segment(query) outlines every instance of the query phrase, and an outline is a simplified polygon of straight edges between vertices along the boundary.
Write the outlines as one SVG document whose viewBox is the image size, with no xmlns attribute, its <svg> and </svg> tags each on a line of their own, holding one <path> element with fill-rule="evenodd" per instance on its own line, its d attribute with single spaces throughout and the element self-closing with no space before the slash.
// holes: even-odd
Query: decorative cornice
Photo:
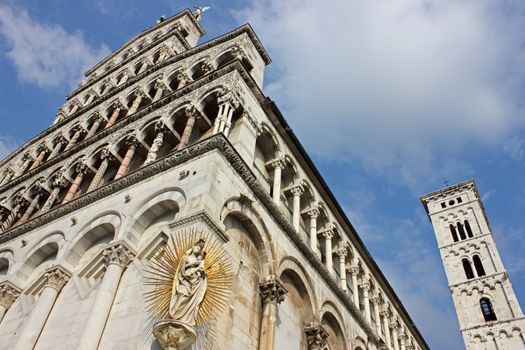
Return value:
<svg viewBox="0 0 525 350">
<path fill-rule="evenodd" d="M 224 231 L 207 212 L 203 210 L 194 214 L 189 215 L 181 218 L 177 218 L 175 222 L 168 225 L 169 228 L 173 230 L 185 226 L 189 226 L 198 223 L 205 223 L 208 227 L 211 230 L 221 238 L 223 242 L 228 242 L 229 238 Z"/>
</svg>

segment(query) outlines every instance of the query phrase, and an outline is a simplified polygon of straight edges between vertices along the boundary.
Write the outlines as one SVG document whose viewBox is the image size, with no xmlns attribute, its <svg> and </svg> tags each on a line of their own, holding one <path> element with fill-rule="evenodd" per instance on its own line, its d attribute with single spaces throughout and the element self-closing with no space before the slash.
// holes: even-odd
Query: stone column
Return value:
<svg viewBox="0 0 525 350">
<path fill-rule="evenodd" d="M 71 109 L 71 111 L 69 113 L 70 116 L 76 112 L 77 112 L 80 107 L 78 103 L 75 103 Z"/>
<path fill-rule="evenodd" d="M 359 265 L 355 263 L 350 267 L 350 271 L 352 278 L 353 298 L 353 300 L 355 305 L 359 310 L 359 294 L 358 277 L 360 270 Z"/>
<path fill-rule="evenodd" d="M 76 194 L 82 182 L 83 178 L 88 171 L 88 168 L 84 161 L 82 161 L 78 163 L 76 167 L 76 171 L 77 175 L 74 181 L 71 185 L 63 201 L 62 200 L 62 204 L 64 204 L 72 200 Z"/>
<path fill-rule="evenodd" d="M 380 312 L 380 315 L 383 316 L 383 320 L 384 336 L 383 338 L 388 348 L 391 348 L 390 333 L 389 319 L 390 315 L 390 311 L 388 309 Z"/>
<path fill-rule="evenodd" d="M 393 347 L 394 350 L 399 350 L 398 333 L 399 328 L 399 324 L 397 320 L 395 320 L 391 323 L 390 328 L 392 329 Z"/>
<path fill-rule="evenodd" d="M 317 255 L 318 255 L 317 244 L 317 218 L 320 214 L 319 209 L 315 208 L 310 209 L 307 213 L 309 217 L 310 233 L 310 249 Z"/>
<path fill-rule="evenodd" d="M 75 145 L 77 144 L 81 136 L 81 135 L 85 133 L 85 130 L 79 125 L 77 125 L 74 131 L 75 131 L 69 142 L 66 147 L 64 151 L 66 151 L 70 149 Z"/>
<path fill-rule="evenodd" d="M 299 232 L 300 226 L 300 198 L 304 191 L 302 186 L 300 185 L 296 185 L 295 187 L 291 188 L 290 192 L 292 193 L 293 199 L 293 204 L 292 223 L 295 230 Z"/>
<path fill-rule="evenodd" d="M 120 281 L 122 275 L 125 269 L 133 259 L 135 254 L 129 246 L 123 240 L 112 244 L 103 251 L 103 256 L 106 266 L 106 270 L 103 277 L 92 308 L 87 321 L 84 326 L 77 349 L 84 350 L 96 350 L 102 336 Z"/>
<path fill-rule="evenodd" d="M 131 106 L 126 115 L 127 116 L 129 116 L 135 113 L 139 108 L 141 103 L 146 96 L 144 92 L 142 90 L 138 90 L 135 94 L 135 97 L 133 102 Z"/>
<path fill-rule="evenodd" d="M 25 321 L 25 325 L 15 347 L 16 349 L 25 350 L 33 349 L 44 327 L 46 321 L 52 309 L 58 295 L 61 290 L 70 278 L 71 274 L 60 266 L 54 266 L 46 270 L 43 277 L 45 284 L 41 293 L 27 320 Z"/>
<path fill-rule="evenodd" d="M 33 192 L 33 198 L 30 203 L 28 207 L 19 221 L 19 225 L 20 224 L 28 220 L 32 215 L 42 196 L 45 192 L 45 190 L 40 182 L 36 182 L 32 190 Z"/>
<path fill-rule="evenodd" d="M 8 213 L 6 218 L 3 223 L 2 228 L 5 232 L 7 230 L 15 223 L 16 219 L 22 211 L 26 208 L 29 203 L 27 199 L 22 195 L 24 194 L 18 194 L 14 201 L 15 203 L 15 207 Z"/>
<path fill-rule="evenodd" d="M 28 156 L 30 155 L 26 153 L 22 158 L 22 164 L 20 165 L 16 174 L 16 176 L 20 176 L 21 175 L 25 172 L 32 160 L 31 156 Z"/>
<path fill-rule="evenodd" d="M 347 293 L 348 289 L 346 281 L 346 257 L 348 253 L 348 249 L 344 246 L 342 246 L 338 248 L 339 264 L 341 265 L 339 266 L 340 270 L 341 285 L 342 289 Z"/>
<path fill-rule="evenodd" d="M 158 57 L 157 63 L 161 62 L 170 57 L 172 55 L 166 47 L 162 47 L 159 54 L 159 59 Z"/>
<path fill-rule="evenodd" d="M 90 104 L 94 100 L 96 96 L 94 92 L 92 91 L 88 98 L 84 104 L 84 106 L 86 106 Z"/>
<path fill-rule="evenodd" d="M 53 205 L 57 199 L 61 189 L 66 187 L 67 185 L 67 181 L 62 175 L 62 171 L 56 175 L 55 179 L 52 184 L 53 187 L 51 192 L 48 198 L 44 204 L 41 209 L 41 213 L 44 213 L 50 210 Z"/>
<path fill-rule="evenodd" d="M 20 294 L 21 290 L 13 284 L 7 281 L 3 281 L 5 282 L 0 283 L 0 322 L 1 322 L 7 311 L 16 300 Z"/>
<path fill-rule="evenodd" d="M 87 190 L 87 192 L 91 191 L 98 187 L 108 167 L 110 162 L 113 158 L 113 157 L 110 152 L 107 148 L 106 148 L 101 151 L 100 156 L 101 162 Z"/>
<path fill-rule="evenodd" d="M 376 321 L 376 330 L 378 335 L 381 336 L 382 334 L 381 328 L 380 311 L 381 298 L 378 294 L 374 294 L 371 299 L 372 303 L 374 307 L 374 313 Z"/>
<path fill-rule="evenodd" d="M 128 148 L 125 154 L 121 164 L 115 176 L 114 180 L 118 179 L 125 175 L 127 172 L 130 164 L 136 151 L 137 145 L 138 145 L 138 141 L 136 137 L 132 135 L 126 139 L 126 144 Z"/>
<path fill-rule="evenodd" d="M 155 131 L 158 133 L 153 141 L 144 163 L 144 165 L 150 164 L 156 160 L 158 155 L 158 152 L 163 143 L 163 139 L 166 128 L 164 124 L 161 121 L 157 122 L 155 126 Z"/>
<path fill-rule="evenodd" d="M 114 104 L 114 108 L 105 126 L 104 125 L 104 129 L 106 129 L 113 125 L 116 121 L 120 114 L 123 108 L 121 104 L 118 102 Z"/>
<path fill-rule="evenodd" d="M 154 87 L 156 90 L 155 94 L 153 98 L 153 101 L 156 101 L 162 98 L 163 92 L 167 89 L 165 85 L 161 80 L 157 80 L 155 83 Z"/>
<path fill-rule="evenodd" d="M 333 275 L 334 275 L 332 252 L 332 239 L 334 235 L 334 231 L 332 229 L 328 229 L 323 232 L 323 236 L 325 240 L 325 248 L 326 266 L 329 272 Z"/>
<path fill-rule="evenodd" d="M 47 153 L 49 153 L 49 149 L 45 143 L 43 143 L 39 146 L 38 150 L 38 154 L 36 158 L 31 166 L 29 170 L 31 170 L 37 167 L 42 163 L 44 158 Z"/>
<path fill-rule="evenodd" d="M 361 289 L 363 290 L 363 299 L 365 314 L 365 316 L 369 324 L 370 323 L 371 325 L 371 314 L 369 298 L 369 293 L 371 286 L 369 281 L 365 280 L 361 285 Z"/>
<path fill-rule="evenodd" d="M 273 191 L 272 196 L 275 203 L 279 206 L 281 203 L 280 197 L 281 195 L 281 184 L 282 170 L 283 170 L 285 166 L 284 159 L 282 158 L 278 158 L 266 163 L 274 169 L 273 187 Z"/>
<path fill-rule="evenodd" d="M 179 82 L 176 88 L 177 90 L 182 88 L 186 86 L 190 81 L 190 80 L 189 76 L 185 73 L 182 73 L 182 72 L 177 75 L 177 79 Z"/>
<path fill-rule="evenodd" d="M 187 146 L 190 140 L 191 135 L 194 127 L 194 125 L 199 114 L 198 110 L 193 106 L 192 106 L 185 108 L 185 112 L 188 117 L 185 128 L 182 135 L 179 143 L 177 146 L 177 150 L 180 150 Z"/>
<path fill-rule="evenodd" d="M 58 139 L 57 137 L 56 143 L 48 159 L 51 159 L 58 155 L 64 145 L 67 145 L 68 142 L 67 141 L 61 134 Z"/>
<path fill-rule="evenodd" d="M 263 309 L 260 334 L 259 345 L 259 350 L 271 350 L 275 349 L 275 332 L 277 313 L 277 305 L 283 301 L 287 291 L 279 280 L 274 276 L 266 276 L 265 281 L 260 284 L 260 293 L 263 305 Z"/>
<path fill-rule="evenodd" d="M 235 99 L 231 93 L 224 93 L 218 97 L 219 112 L 215 120 L 213 134 L 216 134 L 222 132 L 227 136 L 231 127 L 231 122 L 233 114 L 235 109 L 238 108 L 239 104 Z"/>
<path fill-rule="evenodd" d="M 1 186 L 7 183 L 12 179 L 14 175 L 14 171 L 9 168 L 5 170 L 3 179 L 0 182 L 0 186 Z"/>
<path fill-rule="evenodd" d="M 137 75 L 142 73 L 143 72 L 147 69 L 148 65 L 146 61 L 142 61 L 141 64 L 141 65 L 138 71 L 137 70 Z"/>
<path fill-rule="evenodd" d="M 328 344 L 326 340 L 329 336 L 322 325 L 317 322 L 309 322 L 305 328 L 305 332 L 307 339 L 308 346 L 308 350 L 323 350 L 328 349 Z"/>
<path fill-rule="evenodd" d="M 95 117 L 94 115 L 95 120 L 93 124 L 88 132 L 86 136 L 86 139 L 92 137 L 97 131 L 100 126 L 104 121 L 104 118 L 100 115 L 97 113 Z"/>
<path fill-rule="evenodd" d="M 399 337 L 400 339 L 400 350 L 406 350 L 407 335 L 403 332 L 402 331 Z"/>
</svg>

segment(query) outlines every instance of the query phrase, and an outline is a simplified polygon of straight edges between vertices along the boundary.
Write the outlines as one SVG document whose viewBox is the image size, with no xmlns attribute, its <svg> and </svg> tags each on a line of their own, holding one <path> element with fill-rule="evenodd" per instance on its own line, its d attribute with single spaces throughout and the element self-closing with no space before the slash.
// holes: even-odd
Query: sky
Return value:
<svg viewBox="0 0 525 350">
<path fill-rule="evenodd" d="M 522 220 L 525 207 L 525 57 L 525 2 L 517 0 L 278 0 L 204 0 L 199 5 L 212 7 L 204 15 L 201 23 L 207 32 L 204 42 L 249 22 L 274 61 L 266 70 L 264 92 L 278 104 L 290 125 L 301 141 L 432 349 L 464 349 L 450 294 L 431 225 L 419 200 L 420 196 L 457 182 L 475 178 L 483 199 L 497 245 L 521 305 L 525 305 L 525 225 Z M 103 57 L 152 24 L 161 15 L 172 15 L 196 3 L 174 0 L 78 1 L 54 0 L 5 0 L 0 3 L 0 159 L 51 124 L 66 95 L 78 84 L 83 72 Z"/>
</svg>

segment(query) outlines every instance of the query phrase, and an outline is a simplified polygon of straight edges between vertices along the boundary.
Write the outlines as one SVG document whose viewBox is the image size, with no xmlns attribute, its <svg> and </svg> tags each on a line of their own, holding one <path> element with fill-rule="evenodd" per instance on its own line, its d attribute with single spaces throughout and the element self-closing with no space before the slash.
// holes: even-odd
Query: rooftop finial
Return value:
<svg viewBox="0 0 525 350">
<path fill-rule="evenodd" d="M 193 13 L 197 21 L 200 21 L 201 17 L 201 14 L 211 8 L 209 7 L 194 6 L 194 10 L 195 9 Z"/>
</svg>

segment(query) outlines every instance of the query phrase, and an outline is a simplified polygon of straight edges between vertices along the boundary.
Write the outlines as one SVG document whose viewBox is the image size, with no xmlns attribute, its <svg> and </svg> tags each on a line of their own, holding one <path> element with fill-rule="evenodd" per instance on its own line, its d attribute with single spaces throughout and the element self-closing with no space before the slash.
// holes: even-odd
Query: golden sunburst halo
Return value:
<svg viewBox="0 0 525 350">
<path fill-rule="evenodd" d="M 206 330 L 208 340 L 204 347 L 208 349 L 215 349 L 215 343 L 213 335 L 209 332 L 212 326 L 229 303 L 232 295 L 231 289 L 233 277 L 233 268 L 230 260 L 221 243 L 204 230 L 199 233 L 194 229 L 190 231 L 180 231 L 172 235 L 170 242 L 163 246 L 160 250 L 150 261 L 146 268 L 145 284 L 148 289 L 144 294 L 150 324 L 154 320 L 166 319 L 170 317 L 169 312 L 173 283 L 182 256 L 202 238 L 205 242 L 204 250 L 206 254 L 204 261 L 204 267 L 207 278 L 207 288 L 197 318 L 197 327 Z"/>
</svg>

